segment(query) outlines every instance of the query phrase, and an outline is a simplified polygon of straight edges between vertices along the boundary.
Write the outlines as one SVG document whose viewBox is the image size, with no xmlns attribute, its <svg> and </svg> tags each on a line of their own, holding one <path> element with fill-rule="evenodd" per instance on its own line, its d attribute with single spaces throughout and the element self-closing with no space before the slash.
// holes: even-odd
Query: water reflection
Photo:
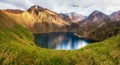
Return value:
<svg viewBox="0 0 120 65">
<path fill-rule="evenodd" d="M 81 48 L 87 45 L 87 44 L 95 42 L 96 41 L 91 40 L 83 39 L 85 38 L 80 38 L 74 35 L 74 34 L 70 32 L 64 33 L 66 32 L 59 32 L 55 33 L 48 33 L 36 34 L 34 35 L 35 39 L 35 41 L 36 45 L 40 46 L 40 47 L 53 49 L 62 50 L 72 50 Z"/>
</svg>

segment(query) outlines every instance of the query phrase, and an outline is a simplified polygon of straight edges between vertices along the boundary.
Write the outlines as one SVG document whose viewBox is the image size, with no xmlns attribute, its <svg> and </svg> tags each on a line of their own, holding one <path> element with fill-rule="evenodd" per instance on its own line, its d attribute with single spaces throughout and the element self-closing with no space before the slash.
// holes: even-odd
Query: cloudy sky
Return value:
<svg viewBox="0 0 120 65">
<path fill-rule="evenodd" d="M 45 8 L 47 8 L 53 11 L 60 13 L 62 12 L 63 13 L 76 12 L 84 15 L 88 15 L 95 10 L 98 10 L 103 12 L 109 15 L 110 14 L 115 11 L 116 11 L 120 10 L 120 1 L 118 0 L 0 0 L 0 9 L 20 9 L 25 10 L 29 8 L 31 6 L 36 4 L 37 5 L 41 6 Z"/>
</svg>

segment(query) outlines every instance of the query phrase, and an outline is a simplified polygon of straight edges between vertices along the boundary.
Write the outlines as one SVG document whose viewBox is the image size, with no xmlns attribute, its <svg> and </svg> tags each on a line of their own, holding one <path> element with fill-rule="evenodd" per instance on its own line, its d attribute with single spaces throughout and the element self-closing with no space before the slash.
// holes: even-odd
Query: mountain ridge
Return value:
<svg viewBox="0 0 120 65">
<path fill-rule="evenodd" d="M 113 36 L 118 34 L 116 33 L 119 33 L 118 30 L 120 26 L 119 24 L 120 22 L 119 23 L 120 20 L 115 21 L 117 20 L 112 20 L 110 15 L 107 15 L 99 11 L 96 10 L 92 12 L 86 19 L 79 22 L 80 26 L 78 29 L 77 31 L 76 29 L 76 33 L 79 34 L 79 35 L 87 38 L 96 40 L 101 41 L 108 38 Z M 119 20 L 119 17 L 118 18 Z"/>
<path fill-rule="evenodd" d="M 60 17 L 60 15 L 56 13 L 45 8 L 43 8 L 39 6 L 36 5 L 31 7 L 26 11 L 25 10 L 22 14 L 16 15 L 18 14 L 11 13 L 4 11 L 8 14 L 10 14 L 10 16 L 16 17 L 14 19 L 20 23 L 22 25 L 33 33 L 39 33 L 50 32 L 65 31 L 66 29 L 64 31 L 62 27 L 65 27 L 66 25 L 70 25 L 70 24 Z"/>
</svg>

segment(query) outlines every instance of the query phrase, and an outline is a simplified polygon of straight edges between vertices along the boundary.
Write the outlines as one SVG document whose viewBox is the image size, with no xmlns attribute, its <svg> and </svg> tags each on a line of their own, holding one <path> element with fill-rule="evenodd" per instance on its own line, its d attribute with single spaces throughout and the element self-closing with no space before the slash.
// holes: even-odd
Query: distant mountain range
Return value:
<svg viewBox="0 0 120 65">
<path fill-rule="evenodd" d="M 105 24 L 105 22 L 110 21 L 120 21 L 120 11 L 113 12 L 111 15 L 107 15 L 104 13 L 100 11 L 96 10 L 94 11 L 88 16 L 83 15 L 75 13 L 76 12 L 66 13 L 60 13 L 60 16 L 64 19 L 70 23 L 79 23 L 79 24 L 84 26 L 85 25 L 93 23 L 98 23 L 102 24 L 100 23 Z"/>
<path fill-rule="evenodd" d="M 83 15 L 75 13 L 76 12 L 72 12 L 70 13 L 60 13 L 61 17 L 70 23 L 77 23 L 82 20 L 86 18 L 83 16 Z"/>
<path fill-rule="evenodd" d="M 118 31 L 119 31 L 120 21 L 120 11 L 114 12 L 110 15 L 106 15 L 106 14 L 100 11 L 96 10 L 92 12 L 89 16 L 85 17 L 82 15 L 82 19 L 80 16 L 79 18 L 79 14 L 69 16 L 66 14 L 62 14 L 62 16 L 65 20 L 70 22 L 71 24 L 71 26 L 69 26 L 70 30 L 74 30 L 76 34 L 81 35 L 79 36 L 84 37 L 89 39 L 93 39 L 99 41 L 100 41 L 113 36 L 116 35 L 117 35 Z M 74 19 L 72 19 L 72 17 L 78 19 L 74 21 Z M 71 14 L 70 12 L 69 14 Z M 73 23 L 75 24 L 72 24 Z"/>
<path fill-rule="evenodd" d="M 59 13 L 61 14 L 52 11 L 45 8 L 43 8 L 37 5 L 35 5 L 31 7 L 26 11 L 19 10 L 15 9 L 17 10 L 8 9 L 4 10 L 3 11 L 11 13 L 16 14 L 28 15 L 29 12 L 30 16 L 36 17 L 34 18 L 39 21 L 36 22 L 40 21 L 38 22 L 42 21 L 43 22 L 48 22 L 48 21 L 54 23 L 60 26 L 64 26 L 64 24 L 70 25 L 70 23 L 79 23 L 81 25 L 89 24 L 97 22 L 95 23 L 104 23 L 109 20 L 114 21 L 119 21 L 120 19 L 120 11 L 113 12 L 111 15 L 107 15 L 97 10 L 94 11 L 88 16 L 83 15 L 75 13 L 76 12 L 64 13 Z M 57 22 L 58 19 L 62 19 L 58 21 L 60 21 L 61 22 Z M 54 19 L 55 20 L 51 21 L 50 20 Z M 51 17 L 52 19 L 48 18 Z M 48 19 L 43 19 L 46 18 Z M 47 20 L 47 21 L 43 21 L 46 20 Z M 44 13 L 44 17 L 43 15 Z M 40 18 L 42 19 L 39 19 Z"/>
</svg>

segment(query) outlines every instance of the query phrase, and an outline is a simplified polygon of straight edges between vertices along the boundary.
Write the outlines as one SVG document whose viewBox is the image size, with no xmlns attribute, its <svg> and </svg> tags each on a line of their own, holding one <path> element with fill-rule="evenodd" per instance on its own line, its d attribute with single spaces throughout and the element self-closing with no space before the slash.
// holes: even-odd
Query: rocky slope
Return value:
<svg viewBox="0 0 120 65">
<path fill-rule="evenodd" d="M 33 33 L 46 32 L 53 32 L 62 31 L 61 28 L 67 25 L 69 25 L 69 23 L 68 23 L 64 20 L 56 13 L 49 10 L 41 7 L 39 6 L 32 6 L 32 7 L 27 10 L 27 11 L 23 13 L 23 17 L 25 21 L 25 22 L 29 22 L 27 26 L 25 27 L 29 27 L 29 28 Z M 30 18 L 26 16 L 31 15 L 29 16 L 33 18 Z"/>
<path fill-rule="evenodd" d="M 91 39 L 92 39 L 96 40 L 101 41 L 112 36 L 117 35 L 119 27 L 120 27 L 119 22 L 120 24 L 119 20 L 116 21 L 117 20 L 111 19 L 111 17 L 99 11 L 95 11 L 89 15 L 85 20 L 79 22 L 80 24 L 80 25 L 79 29 L 75 32 L 81 36 Z M 116 18 L 115 19 L 117 19 L 118 18 L 119 19 L 118 17 Z M 114 15 L 113 17 L 115 17 Z"/>
<path fill-rule="evenodd" d="M 6 12 L 8 13 L 6 14 L 10 14 L 10 16 L 15 17 L 14 19 L 22 25 L 29 30 L 34 34 L 35 33 L 42 33 L 53 32 L 66 31 L 65 27 L 64 29 L 62 28 L 68 25 L 70 25 L 70 24 L 60 17 L 60 15 L 56 13 L 45 8 L 43 8 L 39 6 L 35 5 L 36 6 L 33 6 L 26 11 L 20 14 L 15 14 Z"/>
<path fill-rule="evenodd" d="M 109 19 L 110 21 L 110 17 L 107 15 L 97 10 L 96 10 L 90 14 L 87 18 L 79 22 L 81 26 L 82 24 L 83 26 L 95 23 L 98 24 L 105 24 Z"/>
</svg>

